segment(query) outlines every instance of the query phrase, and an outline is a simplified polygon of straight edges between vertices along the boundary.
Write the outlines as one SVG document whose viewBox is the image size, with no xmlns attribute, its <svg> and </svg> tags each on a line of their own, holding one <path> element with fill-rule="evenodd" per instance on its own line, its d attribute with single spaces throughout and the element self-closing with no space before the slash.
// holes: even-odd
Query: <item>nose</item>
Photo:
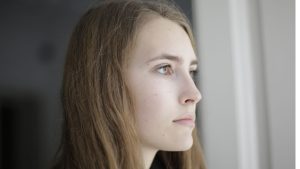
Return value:
<svg viewBox="0 0 300 169">
<path fill-rule="evenodd" d="M 179 102 L 182 104 L 195 104 L 199 102 L 202 98 L 202 96 L 199 90 L 196 86 L 193 80 L 189 80 L 189 81 L 184 84 L 183 84 L 181 92 L 179 98 Z"/>
</svg>

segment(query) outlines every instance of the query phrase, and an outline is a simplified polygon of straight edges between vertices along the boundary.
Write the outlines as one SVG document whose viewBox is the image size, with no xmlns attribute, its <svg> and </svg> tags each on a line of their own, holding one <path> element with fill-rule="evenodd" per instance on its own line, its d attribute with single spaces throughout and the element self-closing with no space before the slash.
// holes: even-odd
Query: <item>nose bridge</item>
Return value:
<svg viewBox="0 0 300 169">
<path fill-rule="evenodd" d="M 196 103 L 200 101 L 202 97 L 202 96 L 194 81 L 190 75 L 189 74 L 184 76 L 183 75 L 181 86 L 181 92 L 179 97 L 180 101 L 182 104 L 186 104 L 188 102 Z"/>
</svg>

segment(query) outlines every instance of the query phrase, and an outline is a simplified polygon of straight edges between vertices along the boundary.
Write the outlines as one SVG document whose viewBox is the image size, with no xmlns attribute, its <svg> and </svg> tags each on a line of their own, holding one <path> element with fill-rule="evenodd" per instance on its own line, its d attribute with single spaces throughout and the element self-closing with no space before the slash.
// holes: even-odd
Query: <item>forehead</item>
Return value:
<svg viewBox="0 0 300 169">
<path fill-rule="evenodd" d="M 170 20 L 158 16 L 150 19 L 146 22 L 143 22 L 138 31 L 132 51 L 134 61 L 135 60 L 141 60 L 150 59 L 154 57 L 158 56 L 162 54 L 168 54 L 180 57 L 183 61 L 195 60 L 196 58 L 190 39 L 188 35 L 181 26 L 174 22 Z"/>
</svg>

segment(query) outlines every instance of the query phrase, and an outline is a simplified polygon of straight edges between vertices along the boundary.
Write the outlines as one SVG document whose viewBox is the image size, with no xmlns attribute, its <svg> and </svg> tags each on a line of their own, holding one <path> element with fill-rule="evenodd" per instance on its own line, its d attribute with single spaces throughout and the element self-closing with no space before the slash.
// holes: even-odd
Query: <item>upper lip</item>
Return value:
<svg viewBox="0 0 300 169">
<path fill-rule="evenodd" d="M 195 116 L 191 114 L 186 114 L 179 116 L 179 117 L 172 121 L 174 122 L 182 120 L 192 120 L 194 123 L 195 119 Z"/>
</svg>

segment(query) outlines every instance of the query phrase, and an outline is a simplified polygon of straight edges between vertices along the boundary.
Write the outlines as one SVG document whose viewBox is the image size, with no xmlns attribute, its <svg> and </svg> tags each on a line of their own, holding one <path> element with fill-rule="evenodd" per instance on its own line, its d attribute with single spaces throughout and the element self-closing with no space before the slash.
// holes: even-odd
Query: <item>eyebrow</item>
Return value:
<svg viewBox="0 0 300 169">
<path fill-rule="evenodd" d="M 173 61 L 180 63 L 183 63 L 183 59 L 180 57 L 168 54 L 163 54 L 157 57 L 155 57 L 147 61 L 147 63 L 149 63 L 156 60 L 160 60 L 165 59 Z M 192 60 L 190 64 L 191 65 L 198 65 L 198 60 Z"/>
</svg>

